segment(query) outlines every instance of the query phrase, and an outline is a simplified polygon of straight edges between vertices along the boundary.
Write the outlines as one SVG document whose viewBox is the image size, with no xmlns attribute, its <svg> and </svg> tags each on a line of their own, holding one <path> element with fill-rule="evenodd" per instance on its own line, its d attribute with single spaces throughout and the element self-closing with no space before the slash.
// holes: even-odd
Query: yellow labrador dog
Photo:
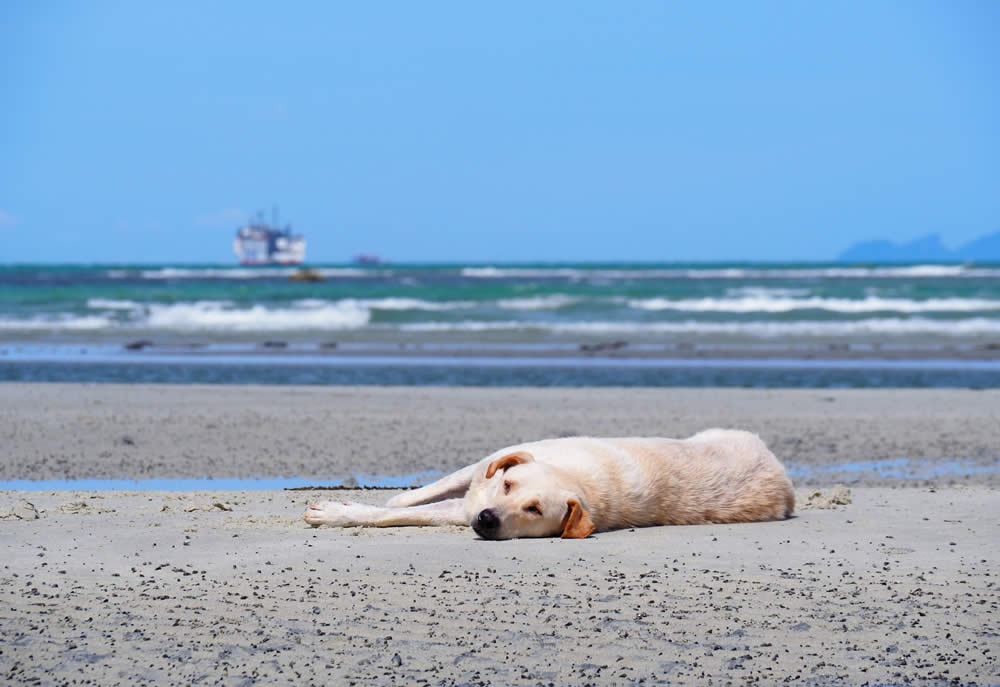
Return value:
<svg viewBox="0 0 1000 687">
<path fill-rule="evenodd" d="M 302 517 L 312 526 L 360 526 L 455 525 L 470 526 L 483 539 L 556 536 L 582 539 L 595 531 L 638 526 L 749 522 L 788 518 L 795 506 L 792 485 L 779 461 L 756 435 L 738 430 L 711 429 L 682 440 L 658 438 L 563 438 L 538 441 L 505 448 L 430 485 L 392 497 L 385 508 L 339 500 L 310 505 Z"/>
</svg>

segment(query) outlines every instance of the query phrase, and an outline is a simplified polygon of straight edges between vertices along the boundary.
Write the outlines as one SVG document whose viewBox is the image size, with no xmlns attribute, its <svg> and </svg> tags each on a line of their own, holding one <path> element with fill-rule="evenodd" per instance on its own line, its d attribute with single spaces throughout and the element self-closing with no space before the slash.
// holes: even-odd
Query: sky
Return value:
<svg viewBox="0 0 1000 687">
<path fill-rule="evenodd" d="M 398 262 L 829 260 L 855 241 L 877 238 L 905 241 L 936 231 L 950 247 L 1000 229 L 1000 43 L 1000 3 L 991 0 L 844 2 L 432 2 L 138 2 L 6 0 L 0 13 L 0 262 L 235 262 L 230 243 L 238 225 L 254 212 L 279 205 L 282 219 L 307 236 L 309 262 L 343 262 L 364 251 Z"/>
</svg>

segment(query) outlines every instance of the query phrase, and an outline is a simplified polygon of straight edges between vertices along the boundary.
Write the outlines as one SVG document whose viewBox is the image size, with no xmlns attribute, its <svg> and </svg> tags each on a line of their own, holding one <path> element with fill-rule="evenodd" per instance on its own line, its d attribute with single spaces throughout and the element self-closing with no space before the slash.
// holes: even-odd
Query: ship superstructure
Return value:
<svg viewBox="0 0 1000 687">
<path fill-rule="evenodd" d="M 242 265 L 301 265 L 305 259 L 305 238 L 300 234 L 293 234 L 290 224 L 281 229 L 278 224 L 276 208 L 273 214 L 273 221 L 270 225 L 264 220 L 262 212 L 238 229 L 233 244 L 234 252 Z"/>
</svg>

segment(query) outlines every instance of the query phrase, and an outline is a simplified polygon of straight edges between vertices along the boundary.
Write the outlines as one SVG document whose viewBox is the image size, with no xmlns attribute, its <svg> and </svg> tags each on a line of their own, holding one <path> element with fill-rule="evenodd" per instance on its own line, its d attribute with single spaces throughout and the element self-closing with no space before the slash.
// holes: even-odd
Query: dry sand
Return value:
<svg viewBox="0 0 1000 687">
<path fill-rule="evenodd" d="M 0 683 L 19 684 L 573 684 L 776 684 L 1000 684 L 1000 492 L 996 491 L 1000 393 L 963 391 L 880 391 L 316 389 L 0 385 L 1 478 L 341 475 L 354 471 L 397 474 L 457 466 L 500 445 L 535 437 L 574 433 L 682 435 L 709 425 L 743 426 L 760 432 L 788 464 L 813 468 L 798 490 L 800 511 L 789 521 L 743 525 L 650 528 L 598 534 L 586 540 L 479 541 L 467 528 L 312 530 L 297 518 L 310 498 L 332 496 L 302 492 L 0 492 Z M 852 470 L 822 472 L 832 464 L 905 458 L 961 460 L 981 471 L 910 479 Z M 393 493 L 366 491 L 332 494 L 377 503 Z M 852 479 L 849 494 L 831 487 L 842 475 Z"/>
</svg>

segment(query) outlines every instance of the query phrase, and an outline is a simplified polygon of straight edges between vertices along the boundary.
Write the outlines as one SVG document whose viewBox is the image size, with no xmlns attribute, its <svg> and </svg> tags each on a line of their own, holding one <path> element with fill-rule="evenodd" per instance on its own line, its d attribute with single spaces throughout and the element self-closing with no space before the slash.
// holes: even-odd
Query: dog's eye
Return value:
<svg viewBox="0 0 1000 687">
<path fill-rule="evenodd" d="M 504 481 L 503 485 L 504 491 L 504 495 L 509 494 L 511 487 L 512 486 L 510 481 Z"/>
<path fill-rule="evenodd" d="M 541 516 L 542 512 L 538 506 L 533 504 L 524 508 L 525 511 L 536 515 Z"/>
</svg>

